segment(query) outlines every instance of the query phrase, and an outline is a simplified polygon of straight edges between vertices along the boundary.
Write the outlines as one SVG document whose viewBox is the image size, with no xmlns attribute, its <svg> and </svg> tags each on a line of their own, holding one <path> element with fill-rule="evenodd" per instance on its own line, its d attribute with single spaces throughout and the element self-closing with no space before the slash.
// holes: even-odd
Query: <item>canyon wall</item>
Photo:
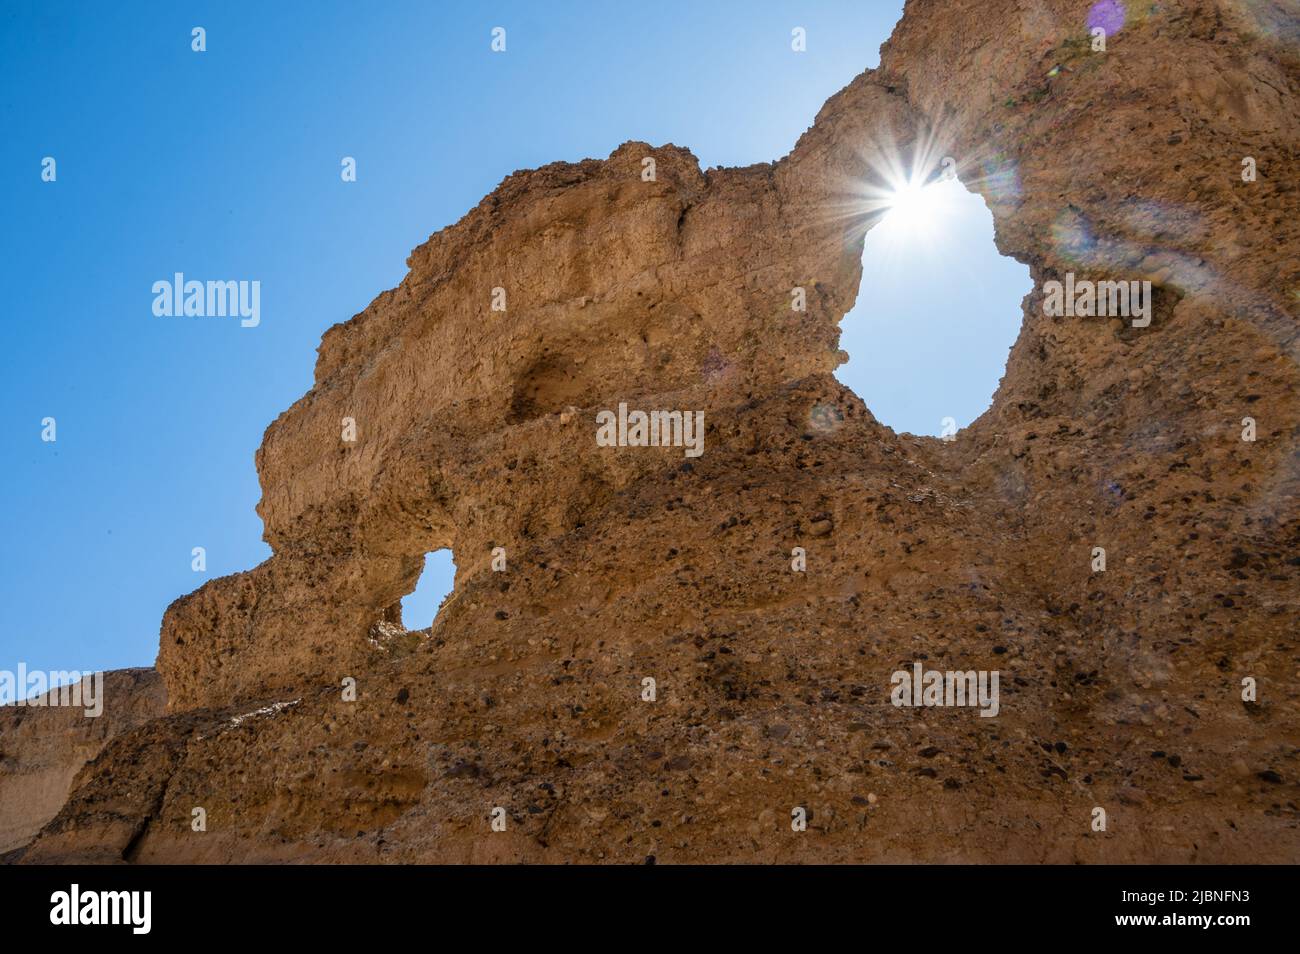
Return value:
<svg viewBox="0 0 1300 954">
<path fill-rule="evenodd" d="M 335 680 L 367 667 L 370 632 L 415 585 L 427 551 L 452 547 L 460 580 L 488 569 L 494 545 L 516 555 L 566 537 L 583 522 L 599 522 L 610 499 L 663 471 L 668 454 L 610 454 L 595 445 L 592 416 L 625 400 L 631 407 L 688 408 L 714 413 L 833 369 L 841 362 L 836 322 L 852 305 L 860 272 L 862 223 L 849 204 L 869 169 L 864 144 L 875 134 L 907 146 L 916 124 L 903 100 L 864 76 L 836 99 L 822 122 L 783 163 L 703 172 L 687 150 L 628 142 L 604 162 L 561 163 L 511 176 L 466 217 L 411 253 L 407 279 L 352 320 L 329 330 L 321 343 L 314 389 L 271 425 L 256 459 L 264 493 L 259 509 L 274 556 L 255 570 L 209 583 L 167 610 L 158 661 L 175 708 L 212 705 L 319 675 Z M 807 311 L 790 308 L 795 287 L 805 289 Z M 643 178 L 647 159 L 654 162 L 654 181 Z M 356 440 L 343 439 L 348 420 L 355 426 Z"/>
<path fill-rule="evenodd" d="M 405 280 L 322 338 L 313 389 L 270 425 L 257 457 L 269 561 L 177 600 L 164 616 L 157 667 L 166 683 L 169 713 L 112 739 L 23 860 L 244 861 L 1297 861 L 1296 432 L 1300 417 L 1295 318 L 1300 294 L 1300 50 L 1293 4 L 1233 2 L 1129 3 L 1119 24 L 1112 5 L 1056 0 L 912 0 L 875 69 L 833 96 L 786 158 L 745 168 L 704 170 L 685 148 L 626 143 L 606 158 L 512 174 L 473 211 L 411 253 Z M 1035 286 L 993 407 L 952 442 L 895 434 L 838 381 L 838 323 L 860 294 L 862 238 L 880 212 L 863 201 L 890 155 L 948 157 L 994 213 L 999 249 L 1029 265 Z M 919 662 L 929 669 L 999 671 L 999 713 L 891 705 L 891 674 Z M 1044 315 L 1042 287 L 1065 277 L 1152 282 L 1152 323 Z M 623 402 L 632 408 L 704 411 L 704 450 L 597 446 L 596 415 Z M 405 632 L 397 603 L 414 588 L 426 551 L 454 550 L 456 587 L 429 631 Z M 1090 18 L 1108 26 L 1105 52 L 1092 49 Z"/>
<path fill-rule="evenodd" d="M 34 705 L 0 707 L 0 858 L 25 846 L 60 810 L 73 787 L 78 773 L 98 755 L 111 738 L 164 714 L 165 694 L 159 674 L 151 668 L 112 671 L 103 677 L 103 694 L 89 710 L 101 709 L 100 714 L 88 717 L 86 706 L 47 706 L 48 696 L 39 697 Z"/>
</svg>

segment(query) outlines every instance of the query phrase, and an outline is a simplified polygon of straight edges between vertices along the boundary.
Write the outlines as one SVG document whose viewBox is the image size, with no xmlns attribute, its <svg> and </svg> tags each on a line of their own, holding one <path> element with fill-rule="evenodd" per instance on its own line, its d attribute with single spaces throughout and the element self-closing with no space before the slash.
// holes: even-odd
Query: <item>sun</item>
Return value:
<svg viewBox="0 0 1300 954">
<path fill-rule="evenodd" d="M 959 172 L 979 170 L 981 163 L 970 157 L 962 164 L 949 155 L 952 139 L 935 129 L 920 134 L 907 148 L 901 148 L 890 138 L 874 139 L 864 144 L 860 155 L 865 169 L 861 175 L 845 183 L 843 200 L 835 202 L 828 214 L 850 221 L 850 234 L 856 238 L 872 231 L 877 252 L 906 259 L 935 253 L 959 216 L 966 191 Z"/>
<path fill-rule="evenodd" d="M 952 180 L 947 181 L 925 182 L 915 175 L 892 186 L 892 190 L 883 197 L 885 213 L 878 227 L 887 235 L 902 242 L 922 240 L 932 237 L 942 226 L 953 206 Z"/>
</svg>

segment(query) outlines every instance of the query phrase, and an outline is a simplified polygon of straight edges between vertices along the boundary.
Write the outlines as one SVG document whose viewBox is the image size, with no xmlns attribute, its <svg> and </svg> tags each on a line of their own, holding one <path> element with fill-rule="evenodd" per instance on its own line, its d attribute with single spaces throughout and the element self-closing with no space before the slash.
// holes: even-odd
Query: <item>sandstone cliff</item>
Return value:
<svg viewBox="0 0 1300 954">
<path fill-rule="evenodd" d="M 166 692 L 156 671 L 144 668 L 113 671 L 104 676 L 102 714 L 88 719 L 85 707 L 20 706 L 0 709 L 0 857 L 25 845 L 60 811 L 72 788 L 78 772 L 98 755 L 111 738 L 164 714 Z"/>
</svg>

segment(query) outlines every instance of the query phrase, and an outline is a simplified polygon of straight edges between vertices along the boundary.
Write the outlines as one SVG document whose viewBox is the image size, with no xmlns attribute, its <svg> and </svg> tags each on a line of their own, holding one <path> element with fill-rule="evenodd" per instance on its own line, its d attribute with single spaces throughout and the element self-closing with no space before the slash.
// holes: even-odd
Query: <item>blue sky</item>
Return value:
<svg viewBox="0 0 1300 954">
<path fill-rule="evenodd" d="M 784 156 L 827 98 L 870 65 L 900 14 L 901 2 L 579 4 L 559 3 L 63 4 L 8 1 L 0 13 L 0 212 L 0 271 L 10 305 L 0 400 L 7 421 L 0 515 L 0 669 L 103 669 L 152 664 L 164 607 L 208 579 L 251 567 L 269 555 L 254 508 L 259 492 L 252 456 L 268 423 L 309 388 L 320 334 L 402 279 L 409 250 L 465 213 L 512 171 L 555 161 L 604 156 L 629 138 L 688 146 L 705 166 L 747 164 Z M 1028 283 L 990 270 L 996 262 L 987 211 L 975 200 L 947 231 L 953 250 L 970 240 L 985 257 L 971 266 L 978 290 L 934 265 L 868 270 L 859 307 L 845 320 L 844 346 L 854 360 L 841 374 L 883 420 L 902 429 L 937 434 L 940 408 L 964 425 L 986 407 L 1019 321 L 1018 302 Z M 173 320 L 153 316 L 151 284 L 179 272 L 200 278 L 261 281 L 261 325 L 246 329 L 233 320 Z M 408 623 L 427 624 L 452 572 L 444 559 L 425 578 L 407 609 Z M 357 182 L 339 179 L 343 156 L 357 158 Z M 808 52 L 791 52 L 790 31 L 807 29 Z M 494 26 L 507 29 L 506 53 L 489 50 Z M 207 52 L 190 50 L 194 26 L 206 29 Z M 57 420 L 57 441 L 40 440 L 44 417 Z M 206 572 L 190 569 L 194 546 L 206 548 Z M 55 182 L 40 178 L 46 155 L 58 163 Z M 929 357 L 921 375 L 907 364 L 918 349 Z"/>
</svg>

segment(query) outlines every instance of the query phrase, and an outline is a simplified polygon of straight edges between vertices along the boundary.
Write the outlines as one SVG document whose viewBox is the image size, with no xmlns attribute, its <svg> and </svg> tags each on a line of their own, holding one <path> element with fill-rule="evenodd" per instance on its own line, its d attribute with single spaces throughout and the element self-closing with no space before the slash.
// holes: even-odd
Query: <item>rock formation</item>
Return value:
<svg viewBox="0 0 1300 954">
<path fill-rule="evenodd" d="M 164 619 L 158 661 L 170 711 L 111 739 L 22 860 L 254 861 L 1297 861 L 1297 425 L 1300 421 L 1295 318 L 1300 295 L 1300 29 L 1289 5 L 1206 0 L 1129 6 L 1103 53 L 1090 48 L 1089 4 L 1067 0 L 912 0 L 881 61 L 829 101 L 789 155 L 774 164 L 704 171 L 686 149 L 627 142 L 608 158 L 512 174 L 473 211 L 411 253 L 404 282 L 322 338 L 313 388 L 270 426 L 257 456 L 269 561 L 175 601 Z M 1029 265 L 1035 287 L 993 407 L 952 442 L 894 434 L 830 374 L 842 362 L 837 325 L 857 297 L 863 234 L 874 221 L 859 199 L 889 152 L 914 156 L 924 146 L 957 159 L 963 180 L 993 209 L 999 250 Z M 1153 282 L 1152 324 L 1044 315 L 1041 288 L 1063 276 Z M 919 662 L 932 669 L 1000 671 L 1000 712 L 891 705 L 891 674 Z M 704 450 L 597 446 L 597 414 L 618 407 L 704 411 Z M 428 632 L 402 630 L 398 600 L 414 588 L 425 553 L 446 546 L 456 554 L 456 587 Z M 805 289 L 807 311 L 791 309 L 792 289 Z"/>
<path fill-rule="evenodd" d="M 99 754 L 110 739 L 164 713 L 165 694 L 160 677 L 153 669 L 139 668 L 110 672 L 104 676 L 102 714 L 87 719 L 84 708 L 36 705 L 0 708 L 0 858 L 26 845 L 60 810 L 72 789 L 77 773 Z M 36 702 L 48 702 L 48 693 Z"/>
</svg>

